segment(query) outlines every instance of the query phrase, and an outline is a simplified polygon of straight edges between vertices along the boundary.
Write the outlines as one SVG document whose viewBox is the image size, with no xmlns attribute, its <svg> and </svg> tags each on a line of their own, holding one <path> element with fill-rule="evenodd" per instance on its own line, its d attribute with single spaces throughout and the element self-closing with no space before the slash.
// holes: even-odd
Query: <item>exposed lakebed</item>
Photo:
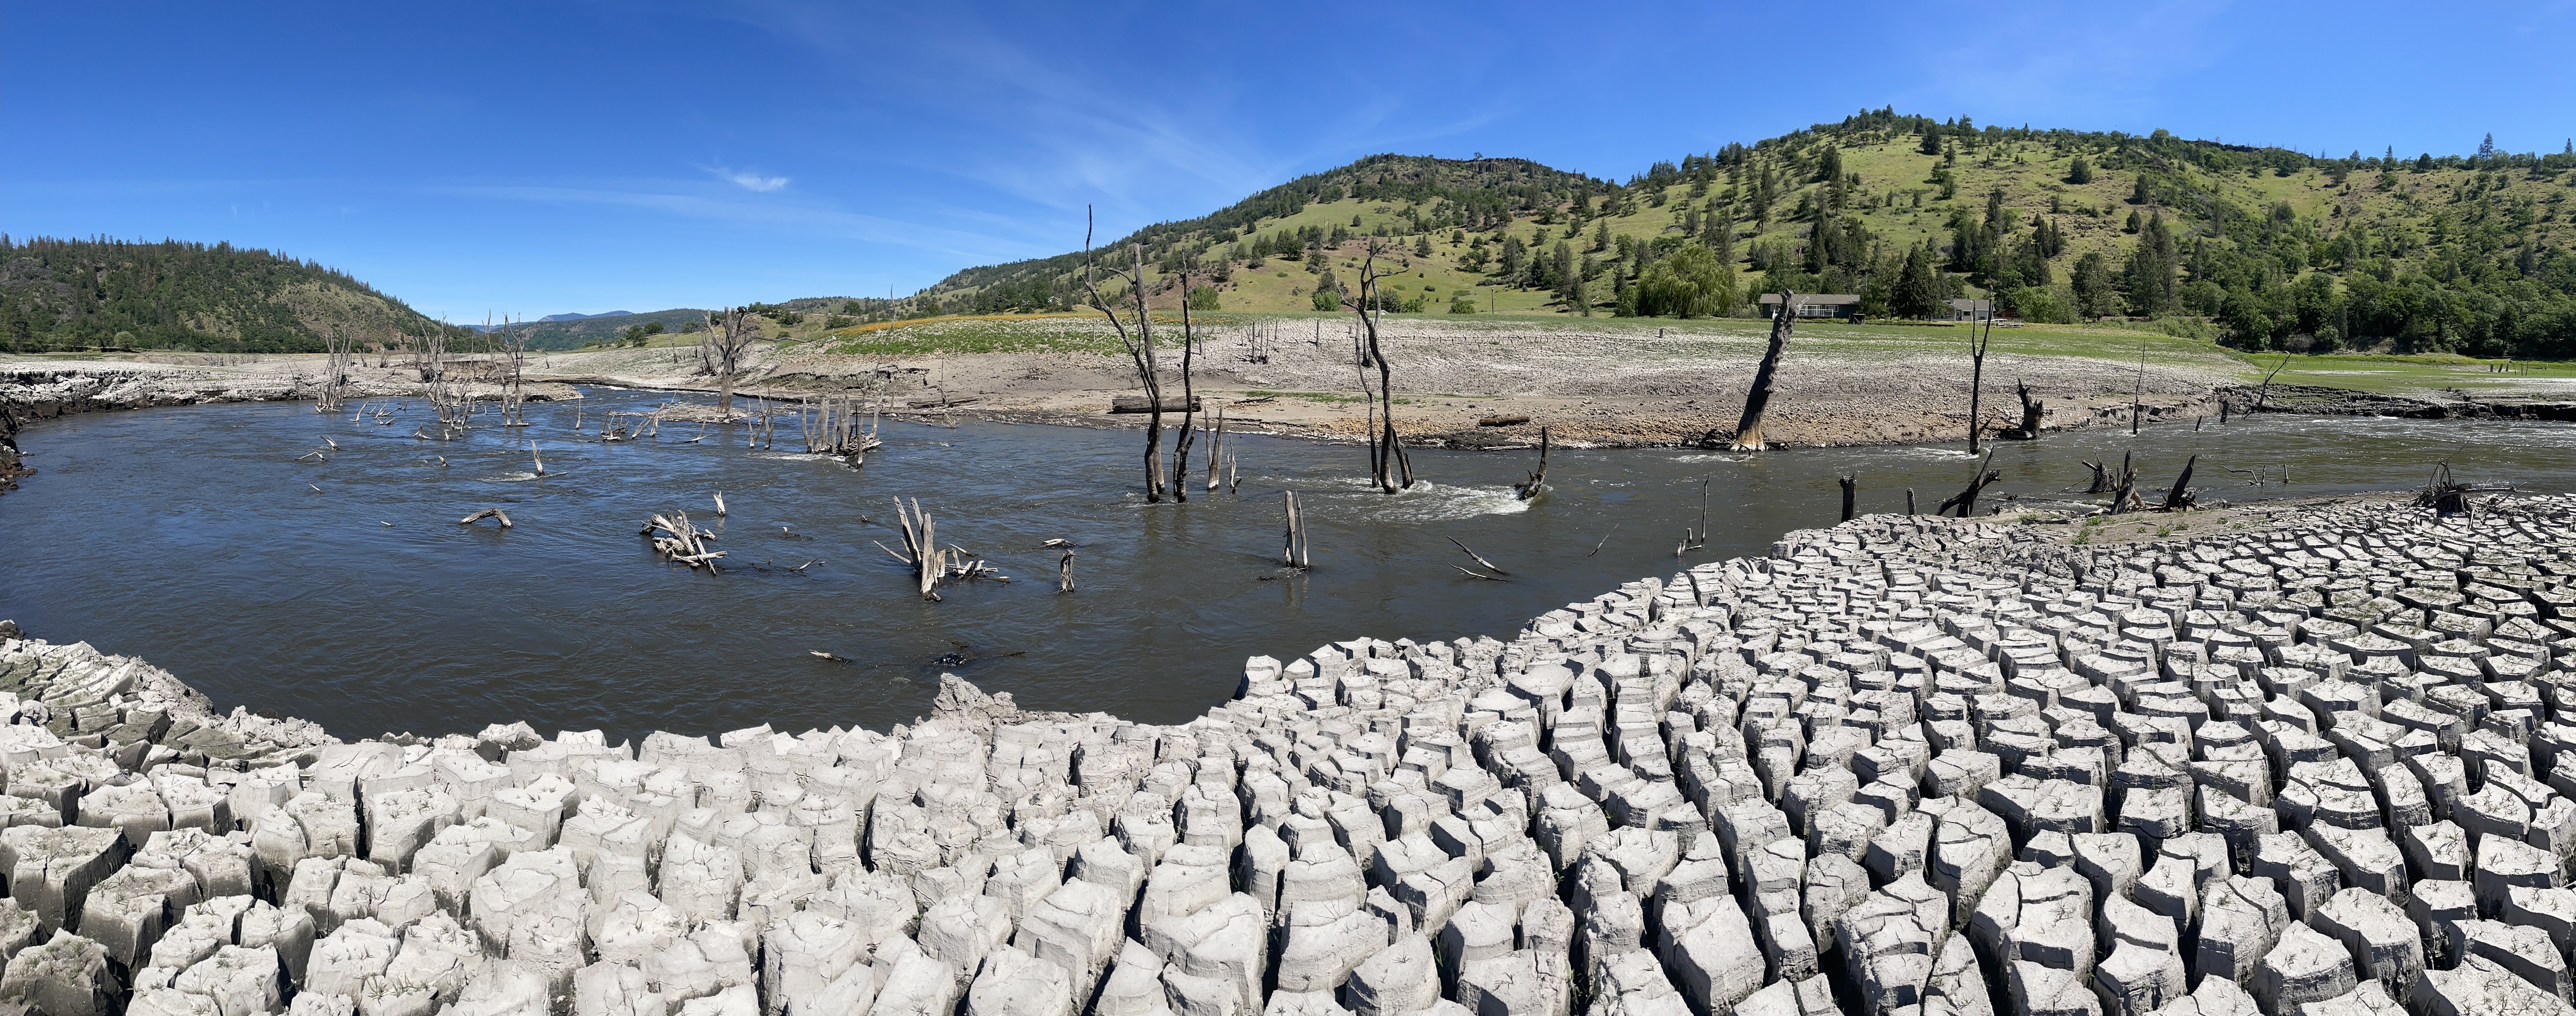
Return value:
<svg viewBox="0 0 2576 1016">
<path fill-rule="evenodd" d="M 591 389 L 578 435 L 571 403 L 531 407 L 531 428 L 481 427 L 455 443 L 412 439 L 427 410 L 415 400 L 392 426 L 315 413 L 308 402 L 172 408 L 68 417 L 31 426 L 20 441 L 42 473 L 0 501 L 0 612 L 36 636 L 151 659 L 217 700 L 316 720 L 340 735 L 465 732 L 523 718 L 543 730 L 605 728 L 615 740 L 658 729 L 700 734 L 752 725 L 888 727 L 927 712 L 941 670 L 959 673 L 1030 708 L 1109 712 L 1140 722 L 1182 722 L 1230 695 L 1248 654 L 1289 655 L 1357 635 L 1426 639 L 1513 632 L 1532 615 L 1686 563 L 1761 553 L 1784 531 L 1836 520 L 1839 474 L 1858 474 L 1862 512 L 1900 510 L 1909 485 L 1925 511 L 1963 484 L 1971 462 L 1957 446 L 1787 450 L 1751 457 L 1685 450 L 1555 451 L 1547 497 L 1523 504 L 1510 493 L 1537 453 L 1413 452 L 1417 488 L 1389 497 L 1364 487 L 1365 448 L 1246 435 L 1228 439 L 1243 468 L 1241 490 L 1150 507 L 1135 493 L 1142 441 L 1134 432 L 987 424 L 885 424 L 886 443 L 859 472 L 822 457 L 742 447 L 748 428 L 665 425 L 658 440 L 593 442 L 602 410 L 658 406 L 667 396 Z M 2576 425 L 2267 416 L 2220 427 L 2081 432 L 1998 446 L 2007 513 L 2047 508 L 2085 483 L 2084 461 L 2137 451 L 2142 483 L 2159 488 L 2195 453 L 2205 499 L 2316 495 L 2417 485 L 2439 459 L 2465 479 L 2517 481 L 2531 491 L 2576 491 Z M 893 497 L 918 497 L 951 542 L 1018 580 L 950 587 L 943 603 L 921 603 L 904 568 L 873 544 L 895 545 Z M 720 531 L 726 569 L 713 575 L 662 564 L 636 534 L 641 519 L 680 508 Z M 1278 568 L 1281 489 L 1297 489 L 1307 510 L 1316 568 L 1304 575 Z M 1511 582 L 1469 580 L 1452 536 L 1511 572 Z M 1711 538 L 1677 563 L 1673 546 L 1698 519 L 1705 477 Z M 1056 593 L 1057 538 L 1075 542 L 1078 593 Z M 455 522 L 486 505 L 508 510 L 514 529 Z M 530 475 L 528 440 L 544 453 L 547 476 Z M 732 514 L 712 517 L 718 489 Z"/>
</svg>

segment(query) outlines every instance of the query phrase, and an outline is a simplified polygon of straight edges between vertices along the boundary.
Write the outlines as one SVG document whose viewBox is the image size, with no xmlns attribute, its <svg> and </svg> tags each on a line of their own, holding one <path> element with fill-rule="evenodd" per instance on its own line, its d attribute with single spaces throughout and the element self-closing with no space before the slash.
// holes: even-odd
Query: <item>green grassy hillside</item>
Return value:
<svg viewBox="0 0 2576 1016">
<path fill-rule="evenodd" d="M 39 238 L 19 241 L 0 236 L 0 348 L 20 352 L 98 348 L 148 348 L 238 352 L 314 352 L 323 350 L 326 334 L 356 335 L 369 343 L 444 330 L 459 342 L 473 343 L 472 332 L 432 321 L 400 302 L 339 271 L 262 250 L 169 241 L 157 243 Z"/>
<path fill-rule="evenodd" d="M 1517 160 L 1379 156 L 1287 183 L 1201 219 L 1156 225 L 1101 247 L 1126 262 L 1141 247 L 1154 306 L 1178 305 L 1183 266 L 1223 311 L 1310 311 L 1318 286 L 1350 293 L 1372 240 L 1395 274 L 1379 284 L 1386 304 L 1419 313 L 1747 313 L 1754 292 L 1856 292 L 1872 316 L 1904 316 L 1952 296 L 1991 296 L 2009 312 L 2043 323 L 2109 315 L 2208 321 L 2181 327 L 2250 348 L 2458 351 L 2487 356 L 2576 358 L 2576 227 L 2564 205 L 2576 182 L 2576 153 L 2325 157 L 2153 135 L 1973 126 L 1877 111 L 1756 143 L 1656 165 L 1618 185 Z M 913 298 L 906 314 L 983 314 L 1080 306 L 1080 253 L 962 271 Z"/>
</svg>

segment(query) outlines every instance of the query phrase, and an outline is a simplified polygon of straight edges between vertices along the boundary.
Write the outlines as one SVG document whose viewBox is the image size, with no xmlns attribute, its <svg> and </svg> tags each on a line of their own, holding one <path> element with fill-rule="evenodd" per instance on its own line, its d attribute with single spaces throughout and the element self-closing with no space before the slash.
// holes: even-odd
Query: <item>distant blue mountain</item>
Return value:
<svg viewBox="0 0 2576 1016">
<path fill-rule="evenodd" d="M 552 322 L 581 320 L 589 318 L 624 316 L 631 316 L 633 312 L 621 310 L 592 314 L 566 313 L 551 315 L 537 319 L 542 322 Z"/>
</svg>

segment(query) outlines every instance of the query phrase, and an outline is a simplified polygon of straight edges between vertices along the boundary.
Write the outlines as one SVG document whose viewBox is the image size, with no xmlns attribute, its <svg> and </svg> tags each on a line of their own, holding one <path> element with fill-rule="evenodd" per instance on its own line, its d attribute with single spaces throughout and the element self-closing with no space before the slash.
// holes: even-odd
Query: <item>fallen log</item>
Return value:
<svg viewBox="0 0 2576 1016">
<path fill-rule="evenodd" d="M 1478 427 L 1504 427 L 1520 425 L 1530 422 L 1531 418 L 1524 415 L 1500 415 L 1480 417 L 1478 421 Z"/>
<path fill-rule="evenodd" d="M 1116 414 L 1150 413 L 1158 410 L 1154 402 L 1146 396 L 1136 395 L 1113 396 L 1109 412 Z M 1196 397 L 1189 398 L 1186 402 L 1178 398 L 1162 398 L 1159 411 L 1177 413 L 1198 411 L 1202 400 Z"/>
</svg>

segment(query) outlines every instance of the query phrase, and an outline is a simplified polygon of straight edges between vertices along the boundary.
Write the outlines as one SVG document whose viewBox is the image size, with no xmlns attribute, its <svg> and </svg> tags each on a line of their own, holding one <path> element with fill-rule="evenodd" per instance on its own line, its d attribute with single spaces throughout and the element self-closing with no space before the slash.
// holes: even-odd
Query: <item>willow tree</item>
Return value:
<svg viewBox="0 0 2576 1016">
<path fill-rule="evenodd" d="M 1133 300 L 1132 318 L 1122 318 L 1119 308 L 1103 297 L 1096 280 L 1100 269 L 1093 256 L 1091 212 L 1087 206 L 1086 219 L 1084 286 L 1091 306 L 1105 315 L 1113 326 L 1129 356 L 1149 406 L 1144 459 L 1147 503 L 1160 503 L 1166 487 L 1161 468 L 1162 401 L 1160 387 L 1158 354 L 1153 342 L 1145 292 L 1146 271 L 1141 244 L 1131 244 L 1133 270 L 1112 267 L 1106 270 L 1114 277 L 1126 280 Z"/>
</svg>

